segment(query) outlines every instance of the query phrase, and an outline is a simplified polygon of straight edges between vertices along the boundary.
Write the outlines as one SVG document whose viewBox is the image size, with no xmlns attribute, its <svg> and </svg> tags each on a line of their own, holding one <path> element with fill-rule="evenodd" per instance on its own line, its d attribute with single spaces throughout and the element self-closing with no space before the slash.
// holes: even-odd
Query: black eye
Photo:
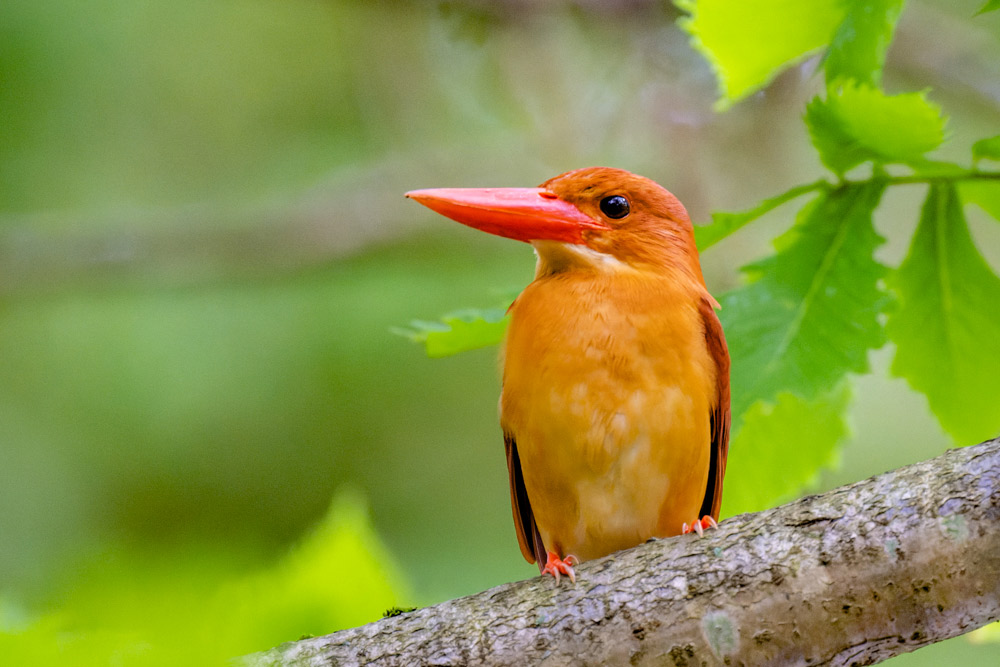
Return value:
<svg viewBox="0 0 1000 667">
<path fill-rule="evenodd" d="M 603 213 L 610 218 L 615 219 L 619 219 L 628 215 L 630 211 L 629 201 L 624 197 L 620 195 L 614 195 L 603 198 L 600 203 L 600 208 Z"/>
</svg>

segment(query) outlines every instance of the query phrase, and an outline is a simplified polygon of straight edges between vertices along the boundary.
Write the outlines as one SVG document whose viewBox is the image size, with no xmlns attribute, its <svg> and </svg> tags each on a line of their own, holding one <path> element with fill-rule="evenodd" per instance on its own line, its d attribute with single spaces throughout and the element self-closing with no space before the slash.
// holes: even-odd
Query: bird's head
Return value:
<svg viewBox="0 0 1000 667">
<path fill-rule="evenodd" d="M 417 190 L 407 193 L 408 197 L 460 223 L 497 235 L 532 243 L 539 255 L 541 272 L 553 272 L 572 268 L 625 269 L 680 269 L 703 282 L 695 248 L 692 225 L 684 207 L 671 193 L 653 181 L 623 170 L 601 167 L 591 167 L 568 172 L 547 181 L 537 188 L 465 188 Z"/>
</svg>

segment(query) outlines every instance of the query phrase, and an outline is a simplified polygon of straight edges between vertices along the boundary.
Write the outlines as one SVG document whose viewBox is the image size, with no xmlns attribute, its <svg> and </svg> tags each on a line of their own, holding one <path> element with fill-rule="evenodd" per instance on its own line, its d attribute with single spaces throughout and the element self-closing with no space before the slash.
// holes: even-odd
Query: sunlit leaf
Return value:
<svg viewBox="0 0 1000 667">
<path fill-rule="evenodd" d="M 998 221 L 1000 221 L 1000 180 L 968 180 L 962 182 L 958 185 L 962 201 L 976 204 Z"/>
<path fill-rule="evenodd" d="M 979 628 L 971 632 L 966 635 L 969 642 L 976 644 L 993 644 L 1000 643 L 1000 621 L 996 621 Z M 1000 0 L 997 0 L 999 5 Z"/>
<path fill-rule="evenodd" d="M 972 147 L 972 153 L 974 161 L 985 159 L 1000 161 L 1000 135 L 980 140 L 974 143 Z"/>
<path fill-rule="evenodd" d="M 223 587 L 216 595 L 213 610 L 226 623 L 219 629 L 230 632 L 234 644 L 257 650 L 295 639 L 304 634 L 319 635 L 377 620 L 387 608 L 407 602 L 409 596 L 402 576 L 389 552 L 379 539 L 372 525 L 365 500 L 357 493 L 343 492 L 336 498 L 324 521 L 273 567 Z"/>
<path fill-rule="evenodd" d="M 737 231 L 750 222 L 762 216 L 770 211 L 795 198 L 823 187 L 827 184 L 821 180 L 815 182 L 798 186 L 776 196 L 765 200 L 753 208 L 740 212 L 716 212 L 712 214 L 712 220 L 710 224 L 695 227 L 695 237 L 699 251 L 703 251 Z"/>
<path fill-rule="evenodd" d="M 906 379 L 912 387 L 926 395 L 931 408 L 945 429 L 961 444 L 974 444 L 1000 432 L 1000 341 L 1000 281 L 977 250 L 970 235 L 955 187 L 945 183 L 931 184 L 908 255 L 898 270 L 890 275 L 888 283 L 898 296 L 899 304 L 889 317 L 886 330 L 897 349 L 891 369 L 893 374 Z"/>
<path fill-rule="evenodd" d="M 121 665 L 152 667 L 183 664 L 228 666 L 234 657 L 267 648 L 309 634 L 318 635 L 378 619 L 386 609 L 409 601 L 403 579 L 372 527 L 364 501 L 357 494 L 347 493 L 339 495 L 321 525 L 272 567 L 254 573 L 225 576 L 225 563 L 220 566 L 218 555 L 171 554 L 166 558 L 109 555 L 56 611 L 0 631 L 0 652 L 6 665 Z"/>
<path fill-rule="evenodd" d="M 808 401 L 786 392 L 779 393 L 773 403 L 760 401 L 753 404 L 742 420 L 742 424 L 734 434 L 730 450 L 723 500 L 723 511 L 725 516 L 765 509 L 793 497 L 813 483 L 823 467 L 833 466 L 839 458 L 839 447 L 848 432 L 845 415 L 850 395 L 847 383 L 843 382 L 830 392 Z"/>
<path fill-rule="evenodd" d="M 704 55 L 715 71 L 722 97 L 718 105 L 725 107 L 754 92 L 768 83 L 786 66 L 825 46 L 846 13 L 841 0 L 697 0 L 675 0 L 676 5 L 691 15 L 679 20 L 679 25 L 691 35 L 692 46 Z"/>
<path fill-rule="evenodd" d="M 829 91 L 827 99 L 816 98 L 808 105 L 805 118 L 814 145 L 819 152 L 823 163 L 836 173 L 841 174 L 868 160 L 880 163 L 905 163 L 922 159 L 926 153 L 938 147 L 943 142 L 945 119 L 937 106 L 927 100 L 924 93 L 911 93 L 891 96 L 873 87 L 847 82 L 837 89 Z"/>
<path fill-rule="evenodd" d="M 817 150 L 821 161 L 830 169 L 836 173 L 841 174 L 853 167 L 871 158 L 871 153 L 853 138 L 830 101 L 816 96 L 807 106 L 805 120 L 813 144 Z"/>
<path fill-rule="evenodd" d="M 852 79 L 860 83 L 878 85 L 885 59 L 903 4 L 903 0 L 848 0 L 845 4 L 850 8 L 837 29 L 825 58 L 824 65 L 828 84 L 840 79 Z"/>
<path fill-rule="evenodd" d="M 392 328 L 393 333 L 406 337 L 425 346 L 426 354 L 433 358 L 447 356 L 470 350 L 497 344 L 502 340 L 507 324 L 505 308 L 493 308 L 489 309 L 466 309 L 446 314 L 438 321 L 413 320 L 408 328 Z"/>
<path fill-rule="evenodd" d="M 873 230 L 871 213 L 878 204 L 885 186 L 877 182 L 847 185 L 821 195 L 803 209 L 795 226 L 775 242 L 777 254 L 744 268 L 752 283 L 723 295 L 721 315 L 732 358 L 732 398 L 734 419 L 759 400 L 773 401 L 780 392 L 790 392 L 808 401 L 833 389 L 847 372 L 862 373 L 868 370 L 867 352 L 884 344 L 884 333 L 878 319 L 886 304 L 886 295 L 879 285 L 886 269 L 873 258 L 874 250 L 884 241 Z"/>
<path fill-rule="evenodd" d="M 977 12 L 977 15 L 993 11 L 1000 9 L 1000 0 L 988 0 L 984 6 Z"/>
</svg>

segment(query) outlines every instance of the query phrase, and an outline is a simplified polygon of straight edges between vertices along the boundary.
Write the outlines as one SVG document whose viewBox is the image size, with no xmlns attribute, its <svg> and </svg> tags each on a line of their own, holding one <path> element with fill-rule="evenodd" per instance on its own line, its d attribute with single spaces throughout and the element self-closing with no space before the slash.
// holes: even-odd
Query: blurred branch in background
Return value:
<svg viewBox="0 0 1000 667">
<path fill-rule="evenodd" d="M 398 154 L 393 160 L 369 169 L 341 170 L 322 185 L 305 190 L 294 201 L 255 208 L 223 208 L 216 204 L 131 212 L 101 217 L 36 214 L 7 217 L 0 232 L 0 295 L 13 296 L 88 285 L 96 287 L 128 280 L 155 286 L 177 286 L 295 272 L 353 254 L 373 244 L 384 243 L 421 229 L 424 222 L 406 212 L 402 192 L 420 179 L 425 170 L 440 170 L 442 164 L 454 162 L 456 155 L 439 157 L 437 166 L 431 150 L 416 160 Z M 58 224 L 48 221 L 58 216 Z"/>
<path fill-rule="evenodd" d="M 131 206 L 95 198 L 101 188 L 78 200 L 97 213 L 76 213 L 63 192 L 48 198 L 58 210 L 0 216 L 3 292 L 65 284 L 94 275 L 107 278 L 146 273 L 183 282 L 247 271 L 288 270 L 329 260 L 412 232 L 418 222 L 395 195 L 437 173 L 440 180 L 461 172 L 462 183 L 513 181 L 541 155 L 597 153 L 655 176 L 672 168 L 674 176 L 666 179 L 701 220 L 707 219 L 707 201 L 718 202 L 718 187 L 703 159 L 719 154 L 748 165 L 731 164 L 729 173 L 783 163 L 784 144 L 772 140 L 777 125 L 792 122 L 792 112 L 810 88 L 811 62 L 773 84 L 761 100 L 737 111 L 737 118 L 712 116 L 710 83 L 676 31 L 643 21 L 660 2 L 583 2 L 588 9 L 629 24 L 632 40 L 608 61 L 607 33 L 589 18 L 531 2 L 443 4 L 441 25 L 428 27 L 451 39 L 435 39 L 428 70 L 394 91 L 404 100 L 416 90 L 440 104 L 460 101 L 450 112 L 468 120 L 485 112 L 494 119 L 458 143 L 444 136 L 439 143 L 420 142 L 420 132 L 406 132 L 403 147 L 376 140 L 381 155 L 339 168 L 304 190 L 254 191 L 249 200 L 281 200 L 254 205 L 212 200 L 166 207 Z M 889 71 L 955 94 L 971 96 L 975 104 L 1000 108 L 1000 69 L 997 59 L 984 57 L 996 44 L 984 32 L 970 34 L 968 20 L 933 6 L 917 4 L 904 15 Z M 426 109 L 412 114 L 412 101 L 388 118 L 381 94 L 361 101 L 364 108 L 387 121 L 375 127 L 371 119 L 359 121 L 364 134 L 398 136 L 415 121 L 426 123 Z M 786 121 L 773 121 L 751 155 L 726 150 L 724 143 L 747 140 L 743 125 L 760 125 L 774 112 L 772 100 L 786 106 Z M 175 169 L 162 154 L 144 153 L 142 165 L 115 165 L 116 154 L 102 150 L 110 168 L 154 175 L 161 169 Z M 536 38 L 554 28 L 558 73 L 527 65 L 553 57 L 551 34 L 542 46 Z M 26 177 L 16 163 L 6 165 L 8 199 L 15 196 Z M 373 64 L 358 54 L 345 58 L 345 69 L 357 76 Z M 495 90 L 482 89 L 477 74 L 490 67 L 499 77 Z M 148 126 L 133 128 L 152 137 L 167 130 L 150 117 Z M 244 150 L 272 151 L 278 148 L 255 139 Z M 731 185 L 723 200 L 758 189 Z M 416 49 L 419 38 L 409 29 L 400 38 Z M 518 168 L 499 157 L 502 152 L 524 159 Z M 628 118 L 642 119 L 643 130 L 621 124 Z M 529 138 L 536 136 L 550 144 L 539 151 Z M 536 180 L 552 169 L 538 163 Z M 20 121 L 7 130 L 16 139 Z M 198 159 L 195 151 L 177 159 Z M 553 73 L 552 86 L 539 89 Z M 225 183 L 232 176 L 216 171 Z M 227 114 L 224 105 L 213 113 Z"/>
<path fill-rule="evenodd" d="M 398 193 L 434 182 L 532 184 L 556 168 L 537 162 L 540 155 L 604 153 L 608 159 L 651 174 L 674 171 L 667 179 L 700 221 L 708 218 L 709 205 L 746 198 L 760 189 L 739 184 L 738 174 L 770 164 L 776 174 L 790 180 L 795 170 L 783 166 L 788 155 L 778 124 L 794 125 L 794 112 L 812 87 L 813 60 L 779 79 L 758 99 L 722 117 L 712 115 L 710 82 L 699 63 L 691 60 L 681 35 L 640 22 L 659 3 L 623 1 L 582 3 L 633 25 L 636 40 L 614 64 L 595 67 L 607 48 L 587 49 L 588 35 L 602 34 L 583 14 L 566 21 L 566 13 L 531 2 L 513 2 L 498 8 L 491 3 L 445 3 L 441 25 L 430 29 L 452 35 L 437 46 L 441 57 L 431 61 L 440 70 L 424 82 L 412 79 L 407 83 L 444 103 L 464 99 L 454 113 L 468 117 L 481 113 L 491 100 L 478 98 L 475 69 L 495 69 L 503 105 L 488 111 L 501 123 L 487 125 L 455 144 L 454 138 L 427 144 L 418 133 L 407 134 L 404 146 L 384 145 L 379 156 L 339 167 L 306 188 L 252 194 L 249 204 L 210 200 L 164 207 L 123 206 L 112 199 L 99 202 L 95 213 L 75 212 L 61 194 L 51 200 L 63 210 L 0 214 L 0 290 L 7 295 L 131 277 L 153 278 L 153 284 L 186 284 L 314 266 L 423 229 L 427 218 L 405 207 Z M 967 99 L 976 106 L 1000 110 L 1000 59 L 985 56 L 997 52 L 996 38 L 969 29 L 968 19 L 930 5 L 916 4 L 903 16 L 888 72 Z M 550 88 L 544 88 L 550 72 L 526 63 L 545 61 L 550 46 L 535 43 L 541 25 L 561 31 L 556 48 L 575 49 L 555 61 L 561 69 Z M 728 150 L 729 141 L 746 142 L 747 126 L 767 127 L 752 152 Z M 492 23 L 481 38 L 497 44 L 476 45 L 471 58 L 449 56 L 468 55 L 469 24 Z M 711 175 L 717 170 L 703 161 L 715 155 L 727 155 L 728 185 Z M 138 171 L 156 173 L 158 156 L 148 154 Z M 529 33 L 516 48 L 506 46 L 520 29 Z M 618 125 L 639 111 L 639 128 Z M 533 144 L 536 136 L 549 144 L 541 152 Z M 397 115 L 389 123 L 409 124 L 412 119 Z M 402 128 L 372 130 L 398 136 Z M 664 68 L 677 83 L 663 84 Z M 560 124 L 546 127 L 551 116 L 560 117 Z M 575 157 L 562 164 L 580 167 Z M 777 110 L 784 120 L 771 119 Z"/>
</svg>

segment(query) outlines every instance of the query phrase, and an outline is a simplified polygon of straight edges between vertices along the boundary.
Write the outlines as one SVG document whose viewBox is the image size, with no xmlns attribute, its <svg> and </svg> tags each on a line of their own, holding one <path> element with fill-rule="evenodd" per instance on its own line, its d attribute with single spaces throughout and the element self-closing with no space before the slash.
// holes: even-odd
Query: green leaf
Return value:
<svg viewBox="0 0 1000 667">
<path fill-rule="evenodd" d="M 848 372 L 862 373 L 868 370 L 867 352 L 884 344 L 884 333 L 878 319 L 888 298 L 879 285 L 886 269 L 873 258 L 874 251 L 884 240 L 874 232 L 871 217 L 885 187 L 881 182 L 846 185 L 821 195 L 803 209 L 795 226 L 775 241 L 777 255 L 743 268 L 753 282 L 722 296 L 720 313 L 732 358 L 732 400 L 734 417 L 739 417 L 757 400 L 773 401 L 780 392 L 790 392 L 808 401 L 834 388 Z"/>
<path fill-rule="evenodd" d="M 507 325 L 506 308 L 492 308 L 490 309 L 466 309 L 446 314 L 441 317 L 440 321 L 432 322 L 417 320 L 412 321 L 409 328 L 391 328 L 392 332 L 410 339 L 425 346 L 426 354 L 433 358 L 448 356 L 470 350 L 497 344 L 502 340 Z"/>
<path fill-rule="evenodd" d="M 839 457 L 839 446 L 848 434 L 845 414 L 850 396 L 847 382 L 842 382 L 831 391 L 808 401 L 787 392 L 778 393 L 774 403 L 759 401 L 753 404 L 744 416 L 741 427 L 734 432 L 727 468 L 723 506 L 725 516 L 762 510 L 790 499 L 815 482 L 822 468 L 834 465 Z"/>
<path fill-rule="evenodd" d="M 1000 222 L 1000 180 L 968 180 L 962 182 L 958 185 L 962 201 L 976 204 L 994 218 Z"/>
<path fill-rule="evenodd" d="M 987 159 L 1000 161 L 1000 135 L 989 138 L 983 139 L 974 143 L 972 147 L 973 162 L 983 159 Z"/>
<path fill-rule="evenodd" d="M 978 15 L 993 11 L 1000 9 L 1000 0 L 988 0 L 984 6 L 975 14 Z"/>
<path fill-rule="evenodd" d="M 1000 621 L 995 621 L 969 633 L 966 636 L 969 641 L 974 644 L 991 644 L 1000 643 Z M 1000 0 L 996 1 L 1000 4 Z"/>
<path fill-rule="evenodd" d="M 846 13 L 841 0 L 696 0 L 675 0 L 675 4 L 691 15 L 678 21 L 679 25 L 690 34 L 692 47 L 703 54 L 714 70 L 719 83 L 721 98 L 717 105 L 726 107 L 766 85 L 786 66 L 823 47 L 828 43 Z"/>
<path fill-rule="evenodd" d="M 825 58 L 824 65 L 827 82 L 832 83 L 841 79 L 852 79 L 858 82 L 876 86 L 880 81 L 886 53 L 892 40 L 894 31 L 903 5 L 903 0 L 848 0 L 849 10 L 837 29 Z"/>
<path fill-rule="evenodd" d="M 886 328 L 889 337 L 896 345 L 896 355 L 891 368 L 892 374 L 906 379 L 913 388 L 926 395 L 930 406 L 942 425 L 961 444 L 972 444 L 996 435 L 1000 429 L 1000 319 L 1000 281 L 977 250 L 970 235 L 954 184 L 934 183 L 930 187 L 908 255 L 887 281 L 898 297 L 898 308 L 890 315 Z"/>
<path fill-rule="evenodd" d="M 406 603 L 410 598 L 402 575 L 388 550 L 379 538 L 371 521 L 367 502 L 359 492 L 343 491 L 336 497 L 323 521 L 293 549 L 273 566 L 222 587 L 215 593 L 209 615 L 225 620 L 224 629 L 228 630 L 234 645 L 240 645 L 240 650 L 261 650 L 281 642 L 294 640 L 303 634 L 319 635 L 377 620 L 386 609 Z"/>
<path fill-rule="evenodd" d="M 842 174 L 851 168 L 871 158 L 870 152 L 852 136 L 832 103 L 816 96 L 807 106 L 804 120 L 806 124 L 813 144 L 817 151 L 822 162 L 835 173 Z"/>
<path fill-rule="evenodd" d="M 869 159 L 877 163 L 906 163 L 921 160 L 926 153 L 936 148 L 943 142 L 945 118 L 941 114 L 940 108 L 927 100 L 924 93 L 912 93 L 890 96 L 874 87 L 847 82 L 838 89 L 829 91 L 826 101 L 816 97 L 808 106 L 805 118 L 813 142 L 824 164 L 836 173 L 841 174 Z"/>
<path fill-rule="evenodd" d="M 320 525 L 272 566 L 244 574 L 231 554 L 211 552 L 207 546 L 193 553 L 171 553 L 158 550 L 151 554 L 107 553 L 91 568 L 69 594 L 62 595 L 59 609 L 32 619 L 17 618 L 14 627 L 0 630 L 0 654 L 7 665 L 121 665 L 157 667 L 164 665 L 229 665 L 234 658 L 309 634 L 319 635 L 377 620 L 385 609 L 406 604 L 410 597 L 400 572 L 374 530 L 364 500 L 355 493 L 341 493 Z"/>
<path fill-rule="evenodd" d="M 712 224 L 695 227 L 696 243 L 699 251 L 703 251 L 737 231 L 750 222 L 789 201 L 802 195 L 827 186 L 826 181 L 820 180 L 815 182 L 798 186 L 778 195 L 765 200 L 755 207 L 742 212 L 733 213 L 729 212 L 716 212 L 712 214 Z"/>
</svg>

